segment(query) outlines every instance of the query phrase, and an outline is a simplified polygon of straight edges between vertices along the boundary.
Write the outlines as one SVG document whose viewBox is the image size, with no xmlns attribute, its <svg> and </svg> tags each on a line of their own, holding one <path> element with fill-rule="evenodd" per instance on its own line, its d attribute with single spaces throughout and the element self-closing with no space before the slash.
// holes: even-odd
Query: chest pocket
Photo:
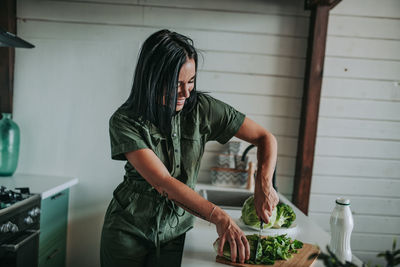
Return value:
<svg viewBox="0 0 400 267">
<path fill-rule="evenodd" d="M 188 177 L 189 181 L 188 180 L 188 185 L 192 185 L 195 181 L 192 180 L 196 177 L 190 177 L 194 175 L 193 174 L 197 173 L 200 166 L 200 161 L 202 157 L 204 150 L 203 141 L 200 135 L 189 135 L 182 133 L 181 138 L 181 160 L 183 167 L 183 172 L 185 172 Z"/>
<path fill-rule="evenodd" d="M 168 140 L 164 137 L 162 135 L 156 134 L 151 137 L 152 145 L 152 150 L 168 169 L 168 171 L 171 171 L 171 167 L 170 154 L 168 147 Z"/>
</svg>

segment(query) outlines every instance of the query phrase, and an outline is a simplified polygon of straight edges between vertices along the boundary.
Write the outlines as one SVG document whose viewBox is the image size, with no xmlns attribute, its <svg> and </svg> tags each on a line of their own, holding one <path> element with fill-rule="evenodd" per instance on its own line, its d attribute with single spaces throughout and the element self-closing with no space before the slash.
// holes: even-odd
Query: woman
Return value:
<svg viewBox="0 0 400 267">
<path fill-rule="evenodd" d="M 101 239 L 101 266 L 180 266 L 185 233 L 193 227 L 194 215 L 215 224 L 218 235 L 221 240 L 219 254 L 222 254 L 223 243 L 230 242 L 232 261 L 238 261 L 242 263 L 250 257 L 249 243 L 241 230 L 225 211 L 203 198 L 193 190 L 195 186 L 205 143 L 212 140 L 225 143 L 234 136 L 258 146 L 258 169 L 255 190 L 255 202 L 257 214 L 263 221 L 267 222 L 272 210 L 279 201 L 271 181 L 276 160 L 277 146 L 275 138 L 266 130 L 230 106 L 207 95 L 196 91 L 197 53 L 191 39 L 177 33 L 166 30 L 162 30 L 153 34 L 144 42 L 137 63 L 132 90 L 128 99 L 110 118 L 110 131 L 112 158 L 116 160 L 126 160 L 124 181 L 116 188 L 106 214 Z"/>
</svg>

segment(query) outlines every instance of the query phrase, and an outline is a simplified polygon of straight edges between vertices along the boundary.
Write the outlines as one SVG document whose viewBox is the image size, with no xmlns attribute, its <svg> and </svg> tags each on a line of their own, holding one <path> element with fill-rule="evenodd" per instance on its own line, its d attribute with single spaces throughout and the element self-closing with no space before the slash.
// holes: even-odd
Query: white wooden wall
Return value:
<svg viewBox="0 0 400 267">
<path fill-rule="evenodd" d="M 122 179 L 124 163 L 109 160 L 108 118 L 129 94 L 135 63 L 141 43 L 151 33 L 162 28 L 172 29 L 192 37 L 203 56 L 199 69 L 198 88 L 234 106 L 275 134 L 279 141 L 278 174 L 278 190 L 290 198 L 292 193 L 299 122 L 309 13 L 303 10 L 303 1 L 283 0 L 208 0 L 202 1 L 186 0 L 88 0 L 84 1 L 36 0 L 17 0 L 18 34 L 37 45 L 33 50 L 16 49 L 14 108 L 14 118 L 21 127 L 22 144 L 18 172 L 45 174 L 72 175 L 80 179 L 79 185 L 72 189 L 68 241 L 68 266 L 98 266 L 100 231 L 104 214 L 114 188 Z M 390 8 L 380 11 L 382 15 L 370 15 L 371 11 L 387 7 L 370 0 L 360 10 L 356 8 L 357 1 L 346 0 L 354 12 L 349 15 L 332 15 L 330 26 L 322 103 L 311 207 L 312 215 L 319 222 L 327 220 L 330 201 L 315 201 L 316 197 L 330 196 L 324 190 L 334 190 L 333 182 L 323 187 L 316 185 L 322 176 L 325 181 L 351 178 L 354 182 L 358 179 L 372 184 L 365 187 L 364 195 L 396 196 L 396 179 L 399 175 L 399 155 L 395 145 L 399 138 L 398 109 L 399 91 L 394 82 L 398 80 L 398 20 L 393 19 L 396 15 L 397 1 L 388 1 Z M 222 147 L 215 142 L 207 146 L 201 169 L 200 181 L 209 182 L 209 169 Z M 367 179 L 384 175 L 384 186 L 375 192 L 373 183 L 380 185 L 377 179 Z M 389 212 L 399 212 L 394 198 L 385 200 L 395 208 Z M 365 159 L 367 147 L 379 152 Z M 339 144 L 348 148 L 343 156 Z M 359 235 L 360 245 L 365 245 L 361 239 L 369 236 Z M 366 29 L 359 27 L 368 23 L 372 25 Z M 344 65 L 349 71 L 342 74 Z M 352 198 L 354 210 L 356 199 Z"/>
<path fill-rule="evenodd" d="M 279 190 L 291 199 L 292 190 L 303 80 L 308 19 L 308 12 L 303 11 L 303 3 L 290 1 L 263 1 L 259 0 L 245 1 L 232 0 L 218 1 L 163 1 L 159 0 L 143 1 L 125 1 L 117 3 L 113 1 L 25 1 L 20 1 L 19 16 L 27 20 L 19 26 L 29 35 L 35 34 L 36 38 L 61 39 L 70 43 L 74 40 L 78 46 L 83 44 L 90 45 L 95 41 L 104 43 L 96 46 L 100 47 L 107 43 L 115 48 L 114 53 L 123 51 L 125 59 L 117 65 L 125 67 L 118 78 L 126 82 L 119 88 L 123 94 L 113 96 L 123 98 L 127 96 L 132 73 L 138 47 L 145 37 L 161 27 L 176 30 L 193 38 L 204 59 L 199 68 L 198 89 L 209 92 L 214 96 L 229 103 L 274 133 L 279 141 L 278 182 Z M 199 178 L 199 182 L 210 182 L 209 171 L 213 165 L 217 154 L 222 150 L 221 146 L 210 144 L 206 150 Z"/>
<path fill-rule="evenodd" d="M 309 213 L 312 218 L 329 231 L 329 217 L 334 205 L 335 198 L 342 195 L 350 198 L 355 224 L 351 242 L 353 252 L 367 262 L 384 263 L 376 258 L 377 253 L 391 248 L 393 238 L 400 240 L 400 0 L 371 1 L 359 0 L 344 0 L 331 12 L 329 24 L 325 65 L 314 166 Z"/>
<path fill-rule="evenodd" d="M 17 49 L 16 60 L 14 117 L 22 130 L 22 144 L 18 172 L 74 175 L 80 179 L 79 185 L 72 189 L 68 241 L 68 266 L 98 266 L 100 232 L 104 214 L 113 190 L 122 179 L 123 163 L 110 160 L 110 153 L 108 133 L 108 120 L 111 114 L 129 95 L 133 73 L 140 45 L 148 35 L 162 28 L 172 29 L 192 37 L 202 54 L 198 77 L 198 88 L 234 106 L 270 130 L 277 136 L 279 143 L 278 184 L 280 191 L 290 197 L 292 190 L 302 90 L 308 21 L 308 13 L 304 11 L 302 1 L 253 0 L 249 1 L 234 0 L 214 1 L 177 0 L 173 1 L 150 0 L 146 1 L 124 0 L 58 1 L 18 0 L 17 4 L 18 34 L 36 45 L 32 50 Z M 212 142 L 207 148 L 201 168 L 200 181 L 209 182 L 209 170 L 222 146 Z"/>
</svg>

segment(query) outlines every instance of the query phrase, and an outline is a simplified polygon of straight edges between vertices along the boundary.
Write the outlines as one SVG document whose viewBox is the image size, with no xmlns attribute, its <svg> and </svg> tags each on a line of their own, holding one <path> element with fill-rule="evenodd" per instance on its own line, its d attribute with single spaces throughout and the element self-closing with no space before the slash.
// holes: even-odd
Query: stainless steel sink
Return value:
<svg viewBox="0 0 400 267">
<path fill-rule="evenodd" d="M 253 194 L 250 192 L 243 192 L 223 191 L 202 189 L 198 191 L 204 197 L 211 202 L 219 206 L 229 208 L 237 209 L 241 209 L 243 205 L 245 200 L 250 196 Z"/>
</svg>

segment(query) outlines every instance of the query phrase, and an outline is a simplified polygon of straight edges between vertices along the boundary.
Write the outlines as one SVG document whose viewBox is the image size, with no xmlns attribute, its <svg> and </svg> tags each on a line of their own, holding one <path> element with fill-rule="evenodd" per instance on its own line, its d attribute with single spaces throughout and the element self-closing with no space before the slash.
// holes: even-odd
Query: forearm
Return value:
<svg viewBox="0 0 400 267">
<path fill-rule="evenodd" d="M 258 160 L 256 183 L 255 182 L 256 188 L 255 186 L 256 191 L 267 187 L 272 186 L 272 178 L 274 170 L 276 164 L 277 152 L 277 142 L 274 136 L 268 131 L 256 123 L 252 120 L 246 117 L 245 120 L 239 130 L 234 136 L 253 144 L 257 146 L 257 162 Z"/>
<path fill-rule="evenodd" d="M 171 200 L 184 209 L 194 215 L 215 224 L 219 223 L 224 220 L 228 220 L 227 215 L 222 209 L 205 199 L 192 189 L 178 180 L 170 176 L 162 179 L 159 182 L 155 187 L 158 192 L 166 196 Z"/>
<path fill-rule="evenodd" d="M 126 157 L 147 182 L 151 184 L 159 193 L 166 196 L 170 199 L 189 212 L 201 218 L 216 224 L 230 219 L 221 209 L 202 197 L 188 186 L 172 176 L 164 165 L 154 153 L 151 149 L 143 149 L 126 153 Z"/>
<path fill-rule="evenodd" d="M 272 179 L 274 171 L 276 165 L 277 153 L 277 142 L 275 138 L 272 134 L 269 133 L 262 137 L 257 140 L 257 159 L 258 163 L 257 170 L 257 175 L 255 183 L 255 190 L 265 191 L 268 188 L 272 187 Z"/>
</svg>

